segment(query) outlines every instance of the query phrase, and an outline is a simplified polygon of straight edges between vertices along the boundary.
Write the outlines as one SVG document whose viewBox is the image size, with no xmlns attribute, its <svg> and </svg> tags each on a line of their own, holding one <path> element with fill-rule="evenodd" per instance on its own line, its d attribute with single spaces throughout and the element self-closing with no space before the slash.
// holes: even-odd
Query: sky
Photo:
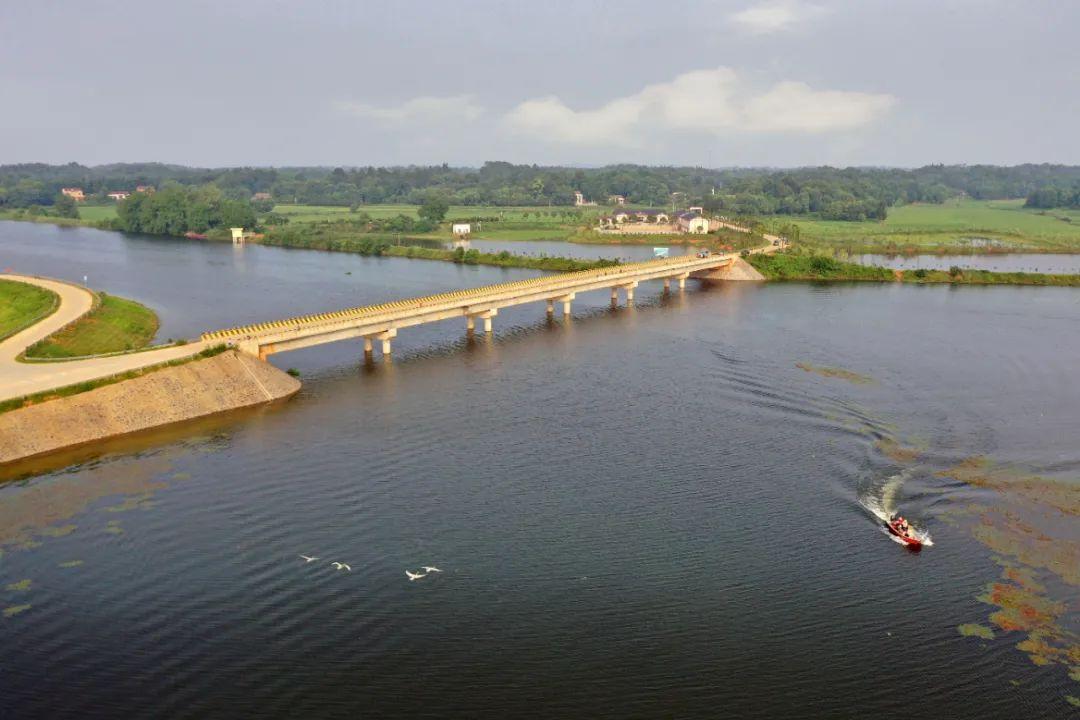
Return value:
<svg viewBox="0 0 1080 720">
<path fill-rule="evenodd" d="M 1073 0 L 551 0 L 527 3 L 510 0 L 305 0 L 142 0 L 1 0 L 0 16 L 0 164 L 23 162 L 82 163 L 157 161 L 208 167 L 310 165 L 340 166 L 438 164 L 476 167 L 489 160 L 583 167 L 622 162 L 713 167 L 875 166 L 1041 162 L 1080 164 L 1080 2 Z"/>
</svg>

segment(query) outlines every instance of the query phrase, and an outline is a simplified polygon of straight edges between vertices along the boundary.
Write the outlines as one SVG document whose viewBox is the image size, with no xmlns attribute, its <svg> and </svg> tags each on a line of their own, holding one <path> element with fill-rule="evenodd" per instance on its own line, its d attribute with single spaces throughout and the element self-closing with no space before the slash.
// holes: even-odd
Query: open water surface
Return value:
<svg viewBox="0 0 1080 720">
<path fill-rule="evenodd" d="M 960 635 L 957 625 L 986 622 L 993 608 L 976 599 L 1002 573 L 992 550 L 949 516 L 965 507 L 998 502 L 993 492 L 936 473 L 974 456 L 1074 485 L 1080 470 L 1080 388 L 1074 379 L 1080 348 L 1080 290 L 1058 288 L 790 284 L 697 286 L 664 298 L 659 282 L 639 286 L 637 306 L 611 311 L 606 293 L 579 295 L 572 320 L 545 321 L 542 304 L 502 310 L 493 337 L 466 342 L 461 321 L 402 330 L 392 363 L 363 367 L 358 341 L 272 356 L 274 364 L 301 369 L 305 389 L 287 404 L 145 436 L 64 467 L 21 473 L 0 489 L 0 718 L 224 717 L 836 717 L 1065 718 L 1080 687 L 1061 663 L 1039 667 L 1015 647 L 1024 635 L 1000 632 L 991 641 Z M 161 337 L 531 276 L 532 272 L 252 246 L 241 247 L 0 222 L 0 267 L 76 280 L 150 304 L 163 315 Z M 890 541 L 866 506 L 901 510 L 934 544 L 915 554 Z M 1049 595 L 1067 607 L 1060 624 L 1077 633 L 1078 589 L 1036 566 Z M 881 451 L 892 443 L 918 449 L 916 460 Z M 405 577 L 425 564 L 442 568 L 417 582 Z"/>
</svg>

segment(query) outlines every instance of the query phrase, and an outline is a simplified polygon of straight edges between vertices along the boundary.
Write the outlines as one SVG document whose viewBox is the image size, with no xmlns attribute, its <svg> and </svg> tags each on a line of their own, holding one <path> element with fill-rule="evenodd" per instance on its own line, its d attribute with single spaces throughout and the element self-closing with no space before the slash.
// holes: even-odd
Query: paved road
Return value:
<svg viewBox="0 0 1080 720">
<path fill-rule="evenodd" d="M 45 319 L 0 343 L 0 401 L 62 387 L 76 383 L 105 377 L 156 364 L 193 355 L 205 347 L 204 343 L 196 342 L 181 346 L 93 359 L 39 363 L 20 363 L 15 359 L 26 347 L 46 337 L 88 312 L 92 308 L 93 296 L 84 288 L 59 281 L 18 275 L 0 274 L 0 279 L 30 283 L 58 293 L 60 300 L 59 308 Z"/>
</svg>

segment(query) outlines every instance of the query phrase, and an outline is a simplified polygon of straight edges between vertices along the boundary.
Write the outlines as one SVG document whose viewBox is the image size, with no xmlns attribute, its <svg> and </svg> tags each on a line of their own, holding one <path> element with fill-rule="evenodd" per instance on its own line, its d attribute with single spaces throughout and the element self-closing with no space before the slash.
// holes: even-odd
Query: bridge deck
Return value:
<svg viewBox="0 0 1080 720">
<path fill-rule="evenodd" d="M 645 280 L 687 277 L 692 273 L 715 270 L 731 264 L 737 255 L 712 255 L 707 258 L 687 257 L 667 258 L 536 278 L 397 301 L 226 329 L 203 334 L 202 340 L 209 342 L 233 342 L 250 351 L 257 347 L 260 354 L 282 351 L 361 335 L 368 336 L 398 328 L 459 316 L 475 316 L 487 312 L 494 314 L 499 308 L 548 299 L 572 299 L 575 293 L 610 287 L 616 288 L 632 285 Z"/>
</svg>

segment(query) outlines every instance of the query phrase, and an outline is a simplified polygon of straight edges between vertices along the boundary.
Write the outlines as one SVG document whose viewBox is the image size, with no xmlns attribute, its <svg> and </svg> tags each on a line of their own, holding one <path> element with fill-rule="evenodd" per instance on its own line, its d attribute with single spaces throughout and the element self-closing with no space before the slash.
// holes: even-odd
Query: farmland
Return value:
<svg viewBox="0 0 1080 720">
<path fill-rule="evenodd" d="M 887 220 L 862 222 L 824 221 L 807 217 L 770 219 L 770 224 L 777 225 L 793 221 L 800 227 L 802 244 L 844 250 L 855 253 L 986 252 L 1080 252 L 1080 212 L 1065 210 L 1038 211 L 1024 208 L 1022 200 L 981 201 L 952 200 L 940 205 L 915 204 L 889 208 Z"/>
</svg>

